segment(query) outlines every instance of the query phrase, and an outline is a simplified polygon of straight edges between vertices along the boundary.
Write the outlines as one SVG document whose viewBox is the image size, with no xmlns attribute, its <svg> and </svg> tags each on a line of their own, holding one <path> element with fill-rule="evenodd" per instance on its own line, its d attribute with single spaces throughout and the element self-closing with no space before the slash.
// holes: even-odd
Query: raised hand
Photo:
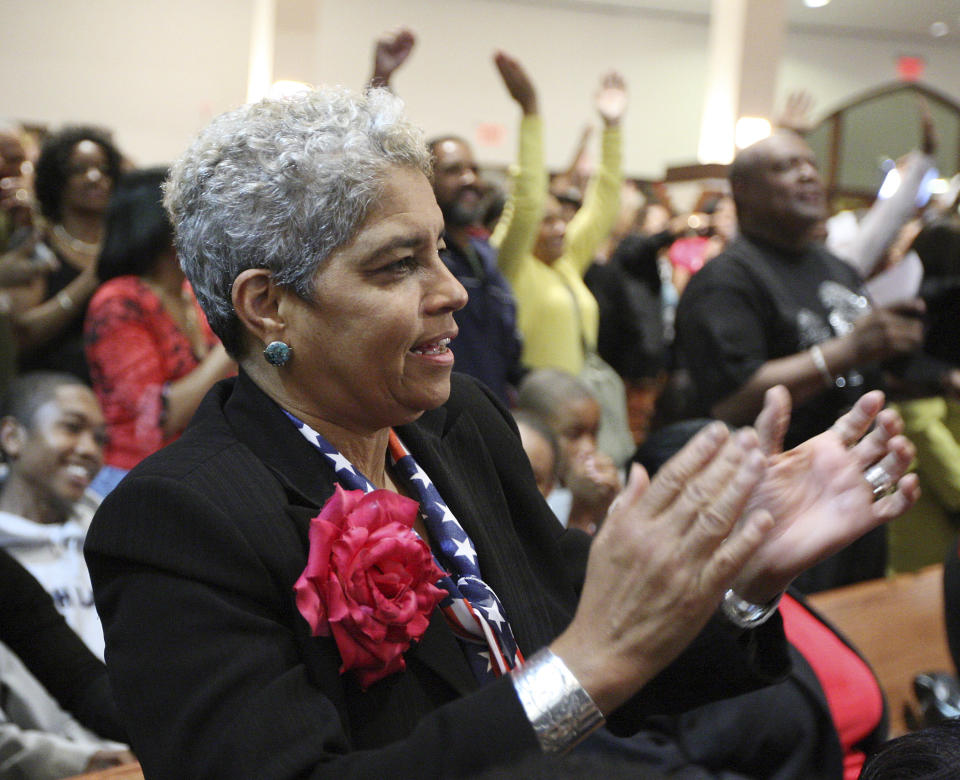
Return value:
<svg viewBox="0 0 960 780">
<path fill-rule="evenodd" d="M 538 111 L 537 93 L 534 84 L 518 60 L 502 51 L 497 51 L 494 56 L 494 62 L 507 89 L 511 96 L 520 106 L 525 115 L 536 115 Z"/>
<path fill-rule="evenodd" d="M 811 118 L 811 113 L 814 101 L 810 93 L 805 90 L 794 90 L 788 94 L 784 109 L 777 118 L 776 123 L 778 127 L 790 130 L 802 135 L 807 133 L 814 127 Z"/>
<path fill-rule="evenodd" d="M 550 647 L 562 658 L 602 711 L 608 714 L 668 664 L 700 632 L 739 572 L 760 546 L 774 521 L 765 510 L 747 511 L 747 501 L 765 474 L 765 459 L 754 431 L 747 429 L 731 435 L 722 423 L 714 423 L 696 435 L 686 447 L 663 467 L 651 484 L 642 468 L 635 466 L 625 489 L 615 501 L 592 545 L 583 592 L 572 624 Z"/>
<path fill-rule="evenodd" d="M 408 58 L 415 44 L 415 37 L 412 31 L 404 27 L 385 34 L 376 40 L 375 46 L 373 75 L 370 80 L 371 86 L 389 86 L 392 75 Z"/>
<path fill-rule="evenodd" d="M 768 391 L 757 425 L 761 445 L 768 454 L 766 475 L 750 499 L 749 508 L 769 511 L 777 524 L 739 576 L 734 587 L 739 595 L 755 603 L 765 603 L 777 595 L 799 574 L 876 527 L 906 511 L 919 494 L 916 474 L 905 475 L 913 458 L 914 446 L 902 435 L 903 423 L 896 411 L 883 409 L 884 395 L 876 390 L 862 396 L 848 413 L 839 418 L 831 429 L 784 453 L 779 450 L 789 419 L 789 394 L 781 385 Z M 864 472 L 878 464 L 888 476 L 891 493 L 876 500 Z"/>
<path fill-rule="evenodd" d="M 627 103 L 627 93 L 624 79 L 619 72 L 612 70 L 604 75 L 601 80 L 601 84 L 595 96 L 595 106 L 606 126 L 618 125 L 626 109 Z"/>
<path fill-rule="evenodd" d="M 921 150 L 928 155 L 934 155 L 938 146 L 938 138 L 929 107 L 926 101 L 922 96 L 917 94 L 918 112 L 920 116 L 922 137 L 921 146 Z"/>
</svg>

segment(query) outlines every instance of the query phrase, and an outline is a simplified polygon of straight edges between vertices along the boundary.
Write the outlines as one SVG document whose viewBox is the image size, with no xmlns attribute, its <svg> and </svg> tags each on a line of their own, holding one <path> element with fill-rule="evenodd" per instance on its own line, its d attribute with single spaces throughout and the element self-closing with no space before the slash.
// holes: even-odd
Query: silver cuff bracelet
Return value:
<svg viewBox="0 0 960 780">
<path fill-rule="evenodd" d="M 775 612 L 779 604 L 782 594 L 778 596 L 766 604 L 758 605 L 743 599 L 736 594 L 732 589 L 728 589 L 725 594 L 721 606 L 721 611 L 727 619 L 736 626 L 743 629 L 751 629 L 759 626 L 766 622 Z"/>
<path fill-rule="evenodd" d="M 547 648 L 543 648 L 510 673 L 514 688 L 544 752 L 559 753 L 570 749 L 604 723 L 604 717 L 585 689 L 581 685 L 562 660 Z"/>
</svg>

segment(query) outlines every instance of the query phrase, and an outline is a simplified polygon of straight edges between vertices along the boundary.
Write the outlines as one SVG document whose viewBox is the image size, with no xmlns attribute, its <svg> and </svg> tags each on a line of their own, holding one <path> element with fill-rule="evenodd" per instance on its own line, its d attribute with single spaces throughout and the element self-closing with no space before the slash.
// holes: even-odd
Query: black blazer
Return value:
<svg viewBox="0 0 960 780">
<path fill-rule="evenodd" d="M 334 490 L 333 471 L 263 392 L 243 373 L 212 388 L 184 436 L 134 469 L 104 501 L 87 536 L 86 553 L 106 637 L 108 670 L 135 750 L 149 778 L 225 777 L 238 778 L 457 776 L 538 749 L 534 734 L 507 678 L 478 689 L 457 641 L 437 610 L 421 643 L 406 653 L 407 669 L 361 691 L 352 675 L 339 675 L 340 658 L 332 638 L 313 637 L 296 609 L 292 586 L 306 564 L 308 523 Z M 588 536 L 561 528 L 540 496 L 509 413 L 474 381 L 454 374 L 450 402 L 397 431 L 475 543 L 482 574 L 501 599 L 522 651 L 528 656 L 559 634 L 572 617 L 589 547 Z M 779 620 L 744 635 L 716 619 L 681 657 L 609 720 L 612 729 L 633 730 L 644 715 L 677 711 L 760 686 L 787 670 L 786 648 Z"/>
</svg>

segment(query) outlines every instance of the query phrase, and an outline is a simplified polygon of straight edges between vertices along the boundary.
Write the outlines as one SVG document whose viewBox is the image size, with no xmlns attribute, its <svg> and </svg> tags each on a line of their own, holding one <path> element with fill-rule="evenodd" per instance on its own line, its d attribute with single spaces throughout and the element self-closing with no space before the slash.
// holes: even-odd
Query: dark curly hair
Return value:
<svg viewBox="0 0 960 780">
<path fill-rule="evenodd" d="M 62 196 L 68 176 L 68 161 L 75 146 L 82 141 L 89 140 L 100 146 L 106 154 L 108 173 L 113 182 L 117 181 L 121 171 L 121 156 L 107 132 L 99 128 L 91 126 L 68 126 L 46 138 L 42 145 L 36 169 L 35 182 L 36 196 L 44 216 L 56 222 L 62 219 Z"/>
</svg>

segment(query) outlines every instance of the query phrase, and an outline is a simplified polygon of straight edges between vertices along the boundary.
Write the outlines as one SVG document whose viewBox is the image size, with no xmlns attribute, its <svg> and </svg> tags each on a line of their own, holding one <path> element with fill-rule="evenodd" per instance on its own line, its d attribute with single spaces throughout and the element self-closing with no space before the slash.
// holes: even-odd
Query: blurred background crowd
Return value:
<svg viewBox="0 0 960 780">
<path fill-rule="evenodd" d="M 594 534 L 623 484 L 624 469 L 634 460 L 653 472 L 710 418 L 741 426 L 755 418 L 767 388 L 786 384 L 796 404 L 787 446 L 817 434 L 866 391 L 880 387 L 897 406 L 913 443 L 924 496 L 910 512 L 804 576 L 797 596 L 947 561 L 948 572 L 959 566 L 960 486 L 960 101 L 916 78 L 902 57 L 899 79 L 844 98 L 824 115 L 803 82 L 785 96 L 751 144 L 743 143 L 734 161 L 664 167 L 664 176 L 630 176 L 629 160 L 643 160 L 625 116 L 671 131 L 671 104 L 652 99 L 662 81 L 681 82 L 669 66 L 630 85 L 620 70 L 593 73 L 591 93 L 573 94 L 577 49 L 557 49 L 555 71 L 529 65 L 522 49 L 495 52 L 489 78 L 499 80 L 514 109 L 462 135 L 463 122 L 437 120 L 470 99 L 466 89 L 436 89 L 427 120 L 433 128 L 434 191 L 445 220 L 443 260 L 467 289 L 471 300 L 457 316 L 456 369 L 476 376 L 512 409 L 542 492 L 561 521 Z M 35 659 L 23 659 L 51 694 L 92 732 L 51 725 L 46 715 L 58 706 L 26 697 L 29 717 L 3 699 L 0 712 L 19 734 L 15 750 L 0 737 L 0 767 L 25 762 L 24 777 L 51 777 L 128 760 L 121 727 L 110 704 L 97 705 L 105 679 L 95 659 L 104 650 L 80 549 L 94 507 L 137 462 L 179 436 L 210 386 L 237 370 L 209 327 L 178 264 L 172 231 L 161 203 L 166 166 L 145 166 L 119 142 L 109 121 L 45 123 L 24 112 L 0 122 L 0 389 L 5 397 L 0 435 L 7 476 L 0 493 L 0 545 L 34 576 L 87 647 L 75 647 L 54 615 L 46 642 L 70 649 L 56 679 Z M 371 84 L 406 95 L 423 34 L 401 26 L 375 39 Z M 298 51 L 290 21 L 319 12 L 302 3 L 268 4 L 291 51 L 276 51 L 274 63 L 293 62 Z M 464 86 L 488 63 L 461 62 L 455 41 L 447 41 L 445 68 L 471 70 Z M 559 151 L 550 127 L 582 128 L 571 148 Z M 41 595 L 13 619 L 23 623 L 50 606 Z M 54 734 L 38 756 L 28 731 Z M 844 746 L 847 752 L 877 726 L 874 717 Z M 409 103 L 415 120 L 425 91 L 421 83 Z M 670 29 L 694 18 L 681 14 L 659 20 Z M 2 602 L 23 573 L 11 567 Z M 459 10 L 479 14 L 487 4 L 473 1 Z M 63 669 L 87 670 L 67 685 Z M 142 83 L 133 90 L 140 101 L 151 87 Z M 376 23 L 363 45 L 368 60 Z"/>
</svg>

